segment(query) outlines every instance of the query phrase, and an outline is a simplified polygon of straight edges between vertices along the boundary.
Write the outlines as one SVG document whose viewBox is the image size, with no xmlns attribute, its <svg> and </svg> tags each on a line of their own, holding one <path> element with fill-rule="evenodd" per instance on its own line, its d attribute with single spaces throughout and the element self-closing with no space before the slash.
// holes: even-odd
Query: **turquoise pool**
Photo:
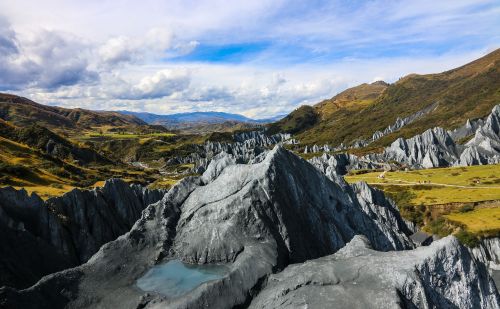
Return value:
<svg viewBox="0 0 500 309">
<path fill-rule="evenodd" d="M 220 279 L 224 277 L 229 271 L 229 267 L 224 265 L 200 265 L 186 264 L 179 260 L 173 260 L 166 263 L 154 266 L 143 276 L 137 280 L 137 285 L 141 290 L 149 292 L 156 292 L 169 297 L 177 297 L 189 292 L 204 282 Z"/>
</svg>

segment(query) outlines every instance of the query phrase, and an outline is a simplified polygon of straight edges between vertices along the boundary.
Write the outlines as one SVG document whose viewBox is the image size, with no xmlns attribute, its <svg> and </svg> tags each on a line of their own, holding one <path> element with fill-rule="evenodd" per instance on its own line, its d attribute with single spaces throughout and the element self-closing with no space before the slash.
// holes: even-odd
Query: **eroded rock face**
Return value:
<svg viewBox="0 0 500 309">
<path fill-rule="evenodd" d="M 480 125 L 475 132 L 474 136 L 470 141 L 466 143 L 466 149 L 462 154 L 459 161 L 455 163 L 455 165 L 462 166 L 480 164 L 495 164 L 500 162 L 500 105 L 496 105 L 484 123 L 485 124 Z"/>
<path fill-rule="evenodd" d="M 500 238 L 496 237 L 491 238 L 482 239 L 477 247 L 471 249 L 472 254 L 476 257 L 477 260 L 483 263 L 488 267 L 489 271 L 493 278 L 495 282 L 497 287 L 500 287 Z"/>
<path fill-rule="evenodd" d="M 468 119 L 465 124 L 461 127 L 448 131 L 449 134 L 455 142 L 474 134 L 478 128 L 484 124 L 484 120 L 482 119 L 476 119 L 472 120 Z"/>
<path fill-rule="evenodd" d="M 314 157 L 308 160 L 312 164 L 322 172 L 329 177 L 335 174 L 340 175 L 345 175 L 350 170 L 370 169 L 374 169 L 381 166 L 381 164 L 374 163 L 370 161 L 361 159 L 354 155 L 345 153 L 337 154 L 333 154 L 331 155 L 326 153 L 319 157 Z"/>
<path fill-rule="evenodd" d="M 231 156 L 237 163 L 247 163 L 253 160 L 260 155 L 268 151 L 271 146 L 281 143 L 297 143 L 292 139 L 290 134 L 280 134 L 268 135 L 261 131 L 252 131 L 250 132 L 244 132 L 232 135 L 234 142 L 218 142 L 208 141 L 201 145 L 195 145 L 195 151 L 187 156 L 171 158 L 166 164 L 194 164 L 194 168 L 189 172 L 203 173 L 214 157 L 223 152 Z"/>
<path fill-rule="evenodd" d="M 2 279 L 0 286 L 7 285 L 18 287 L 25 287 L 31 285 L 44 275 L 86 262 L 104 244 L 127 232 L 141 215 L 142 210 L 148 205 L 159 200 L 165 192 L 157 190 L 149 190 L 136 185 L 130 185 L 118 179 L 113 179 L 106 181 L 103 187 L 92 190 L 82 190 L 76 189 L 60 197 L 52 198 L 44 202 L 35 194 L 29 195 L 23 190 L 16 190 L 10 187 L 0 189 L 0 226 L 7 236 L 1 238 L 0 245 L 4 253 L 0 257 Z M 22 251 L 16 243 L 15 236 L 22 239 L 23 246 Z M 30 276 L 16 275 L 20 273 L 33 273 L 38 275 Z"/>
<path fill-rule="evenodd" d="M 458 158 L 460 151 L 453 140 L 445 130 L 441 128 L 436 128 L 428 130 L 421 134 L 407 140 L 400 138 L 394 142 L 386 149 L 382 155 L 385 161 L 393 160 L 407 165 L 426 168 L 445 166 L 454 161 Z"/>
<path fill-rule="evenodd" d="M 357 235 L 348 245 L 335 254 L 301 264 L 288 266 L 283 272 L 269 276 L 266 287 L 251 301 L 250 308 L 323 308 L 327 307 L 346 308 L 499 308 L 500 298 L 495 286 L 484 265 L 475 261 L 466 248 L 460 245 L 456 239 L 451 236 L 435 242 L 428 247 L 421 247 L 414 250 L 398 252 L 379 252 L 372 249 L 367 238 Z"/>
<path fill-rule="evenodd" d="M 354 141 L 350 147 L 346 147 L 346 146 L 342 144 L 336 147 L 332 147 L 326 144 L 322 146 L 315 145 L 305 147 L 304 153 L 316 153 L 321 152 L 340 151 L 345 150 L 349 148 L 358 148 L 365 147 L 383 137 L 399 130 L 405 126 L 412 123 L 436 109 L 439 104 L 435 103 L 415 113 L 403 118 L 397 118 L 395 122 L 384 129 L 380 131 L 376 131 L 371 138 Z M 460 131 L 455 134 L 457 136 L 467 129 L 465 129 Z"/>
<path fill-rule="evenodd" d="M 392 204 L 387 204 L 381 193 L 370 188 L 365 184 L 352 187 L 345 183 L 333 182 L 307 162 L 280 147 L 276 147 L 259 163 L 246 165 L 236 164 L 223 156 L 213 162 L 202 177 L 187 177 L 172 188 L 161 201 L 148 207 L 129 233 L 105 245 L 85 265 L 47 277 L 29 289 L 21 291 L 6 289 L 0 292 L 0 297 L 14 305 L 44 302 L 48 305 L 63 304 L 72 307 L 135 307 L 141 304 L 149 307 L 196 308 L 208 305 L 219 308 L 228 308 L 248 302 L 266 277 L 288 265 L 331 254 L 339 250 L 357 234 L 364 234 L 378 251 L 414 248 L 408 237 L 410 232 Z M 185 296 L 173 299 L 142 293 L 134 286 L 134 282 L 153 264 L 171 259 L 178 259 L 193 263 L 230 263 L 230 274 L 221 280 L 203 284 Z M 60 296 L 61 282 L 68 286 L 79 286 L 76 290 Z"/>
<path fill-rule="evenodd" d="M 479 119 L 467 122 L 464 126 L 452 131 L 447 131 L 438 127 L 428 130 L 423 133 L 408 139 L 399 138 L 386 148 L 382 154 L 371 154 L 360 157 L 344 154 L 326 155 L 312 159 L 309 161 L 325 172 L 329 169 L 344 175 L 348 170 L 381 168 L 391 162 L 397 162 L 401 165 L 411 168 L 428 168 L 454 166 L 464 166 L 500 163 L 500 105 L 496 105 L 486 120 Z M 471 135 L 475 134 L 473 138 L 464 145 L 456 144 L 457 141 Z M 360 147 L 366 145 L 361 142 Z M 318 152 L 323 148 L 317 148 Z M 315 148 L 311 147 L 308 151 Z"/>
</svg>

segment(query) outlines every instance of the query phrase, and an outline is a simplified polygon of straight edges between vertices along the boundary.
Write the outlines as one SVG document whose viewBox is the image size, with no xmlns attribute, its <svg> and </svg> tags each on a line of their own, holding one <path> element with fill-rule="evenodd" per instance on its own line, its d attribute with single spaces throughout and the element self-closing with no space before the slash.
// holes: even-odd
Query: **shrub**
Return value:
<svg viewBox="0 0 500 309">
<path fill-rule="evenodd" d="M 462 244 L 471 248 L 476 247 L 479 243 L 479 238 L 472 233 L 469 232 L 465 230 L 461 229 L 460 231 L 455 234 L 455 236 Z"/>
<path fill-rule="evenodd" d="M 438 217 L 428 223 L 427 228 L 428 229 L 430 233 L 435 234 L 441 237 L 443 237 L 447 236 L 452 233 L 453 230 L 449 225 L 445 218 L 441 217 Z"/>
<path fill-rule="evenodd" d="M 474 206 L 471 204 L 466 204 L 462 206 L 459 210 L 459 212 L 464 213 L 469 212 L 473 210 L 474 210 Z"/>
</svg>

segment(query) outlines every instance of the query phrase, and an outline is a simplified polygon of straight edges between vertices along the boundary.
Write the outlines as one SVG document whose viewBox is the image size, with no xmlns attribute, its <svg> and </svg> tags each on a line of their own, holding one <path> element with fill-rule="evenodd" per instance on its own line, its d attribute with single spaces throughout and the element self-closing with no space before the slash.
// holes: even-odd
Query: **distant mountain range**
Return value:
<svg viewBox="0 0 500 309">
<path fill-rule="evenodd" d="M 134 116 L 149 124 L 160 125 L 164 126 L 170 129 L 186 129 L 198 127 L 202 127 L 205 128 L 226 123 L 234 125 L 235 124 L 252 124 L 257 125 L 270 123 L 281 119 L 285 115 L 281 115 L 264 119 L 252 119 L 239 114 L 234 114 L 230 113 L 209 111 L 205 112 L 198 112 L 180 113 L 165 115 L 143 112 L 119 111 L 119 113 L 130 116 Z"/>
</svg>

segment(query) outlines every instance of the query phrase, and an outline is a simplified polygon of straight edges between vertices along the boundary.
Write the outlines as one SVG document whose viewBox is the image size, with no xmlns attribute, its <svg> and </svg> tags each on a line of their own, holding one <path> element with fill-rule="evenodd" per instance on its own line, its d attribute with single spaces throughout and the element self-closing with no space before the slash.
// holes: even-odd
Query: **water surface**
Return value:
<svg viewBox="0 0 500 309">
<path fill-rule="evenodd" d="M 177 297 L 189 292 L 204 282 L 220 279 L 224 277 L 229 271 L 229 267 L 225 265 L 200 265 L 186 264 L 179 260 L 173 260 L 166 263 L 154 266 L 142 277 L 137 280 L 137 285 L 141 290 L 149 292 L 156 292 L 169 297 Z"/>
</svg>

